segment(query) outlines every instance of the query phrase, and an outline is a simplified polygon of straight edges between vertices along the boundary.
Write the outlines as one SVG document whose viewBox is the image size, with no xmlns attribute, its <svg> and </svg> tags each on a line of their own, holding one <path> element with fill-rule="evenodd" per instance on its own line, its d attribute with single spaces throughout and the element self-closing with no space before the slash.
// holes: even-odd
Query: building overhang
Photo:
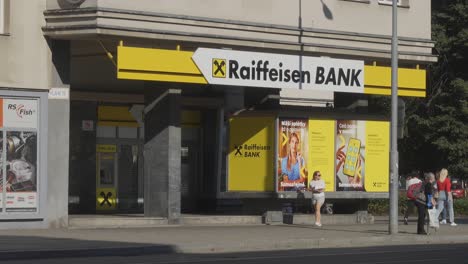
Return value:
<svg viewBox="0 0 468 264">
<path fill-rule="evenodd" d="M 150 41 L 159 40 L 163 42 L 187 43 L 193 46 L 218 47 L 226 47 L 250 50 L 265 50 L 286 53 L 301 53 L 305 54 L 347 58 L 357 58 L 368 60 L 388 61 L 391 56 L 391 36 L 305 28 L 302 31 L 296 27 L 248 22 L 157 13 L 96 7 L 86 8 L 48 10 L 44 12 L 46 24 L 43 28 L 44 36 L 55 39 L 94 39 L 106 37 L 119 39 L 128 38 L 145 39 Z M 399 37 L 399 60 L 405 63 L 422 64 L 429 64 L 437 61 L 437 57 L 431 53 L 435 43 L 431 40 Z"/>
</svg>

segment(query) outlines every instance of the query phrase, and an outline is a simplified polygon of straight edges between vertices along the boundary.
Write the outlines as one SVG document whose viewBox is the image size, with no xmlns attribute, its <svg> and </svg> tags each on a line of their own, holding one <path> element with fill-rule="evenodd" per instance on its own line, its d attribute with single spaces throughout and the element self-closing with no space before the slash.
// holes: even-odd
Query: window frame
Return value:
<svg viewBox="0 0 468 264">
<path fill-rule="evenodd" d="M 391 5 L 393 4 L 393 0 L 378 0 L 378 4 L 387 5 Z M 403 5 L 403 1 L 401 0 L 397 0 L 397 6 L 401 6 Z"/>
</svg>

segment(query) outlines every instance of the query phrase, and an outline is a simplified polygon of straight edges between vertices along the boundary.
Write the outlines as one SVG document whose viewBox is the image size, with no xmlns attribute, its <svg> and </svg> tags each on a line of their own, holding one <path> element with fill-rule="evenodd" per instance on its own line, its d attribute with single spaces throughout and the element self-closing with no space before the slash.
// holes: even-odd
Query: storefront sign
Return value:
<svg viewBox="0 0 468 264">
<path fill-rule="evenodd" d="M 229 162 L 229 172 L 228 191 L 273 191 L 273 178 L 274 168 L 272 162 L 274 158 L 274 117 L 269 117 L 263 118 L 260 117 L 256 118 L 234 118 L 230 120 Z"/>
<path fill-rule="evenodd" d="M 192 58 L 209 84 L 261 87 L 289 89 L 308 89 L 358 93 L 364 93 L 364 61 L 352 60 L 335 59 L 319 57 L 309 57 L 278 54 L 250 52 L 216 49 L 198 48 Z"/>
<path fill-rule="evenodd" d="M 69 88 L 51 88 L 49 91 L 48 98 L 51 99 L 61 99 L 65 100 L 69 99 Z"/>
<path fill-rule="evenodd" d="M 117 152 L 117 147 L 116 145 L 112 145 L 98 144 L 96 147 L 96 152 L 101 153 L 113 153 Z"/>
<path fill-rule="evenodd" d="M 3 115 L 0 117 L 2 118 L 1 123 L 3 127 L 33 128 L 37 128 L 38 116 L 38 107 L 37 100 L 30 100 L 8 99 L 0 99 L 0 104 L 2 104 Z"/>
<path fill-rule="evenodd" d="M 364 65 L 363 60 L 349 60 L 318 57 L 312 57 L 216 49 L 198 48 L 196 52 L 188 51 L 142 48 L 117 46 L 117 79 L 124 79 L 169 82 L 180 83 L 215 84 L 235 86 L 265 87 L 287 89 L 301 89 L 335 91 L 357 93 L 387 95 L 391 95 L 391 67 L 371 65 Z M 425 97 L 426 93 L 426 70 L 417 68 L 398 68 L 398 96 Z"/>
<path fill-rule="evenodd" d="M 96 191 L 96 209 L 99 210 L 112 210 L 116 209 L 116 205 L 117 201 L 116 192 L 115 188 L 97 188 Z"/>
</svg>

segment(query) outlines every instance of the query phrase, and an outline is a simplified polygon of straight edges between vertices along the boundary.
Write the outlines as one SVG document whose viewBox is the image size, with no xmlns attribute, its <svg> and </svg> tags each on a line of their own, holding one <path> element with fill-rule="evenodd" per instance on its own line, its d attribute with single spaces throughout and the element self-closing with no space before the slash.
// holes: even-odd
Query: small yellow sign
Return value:
<svg viewBox="0 0 468 264">
<path fill-rule="evenodd" d="M 212 73 L 213 77 L 220 78 L 226 78 L 226 60 L 224 59 L 213 59 L 212 68 Z"/>
<path fill-rule="evenodd" d="M 97 188 L 96 191 L 96 209 L 99 210 L 115 210 L 116 208 L 116 202 L 117 200 L 115 188 Z"/>
<path fill-rule="evenodd" d="M 108 145 L 98 144 L 96 147 L 96 152 L 101 153 L 113 153 L 117 152 L 117 148 L 116 145 Z"/>
</svg>

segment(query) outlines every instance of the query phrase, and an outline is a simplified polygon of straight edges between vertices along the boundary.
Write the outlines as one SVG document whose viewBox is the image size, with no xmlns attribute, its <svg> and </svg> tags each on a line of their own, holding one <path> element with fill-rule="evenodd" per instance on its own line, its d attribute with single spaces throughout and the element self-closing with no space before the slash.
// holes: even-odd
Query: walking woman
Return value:
<svg viewBox="0 0 468 264">
<path fill-rule="evenodd" d="M 314 204 L 315 210 L 315 225 L 320 227 L 321 225 L 322 227 L 321 220 L 321 214 L 320 210 L 325 200 L 325 193 L 324 195 L 325 187 L 325 182 L 321 179 L 321 175 L 320 171 L 315 171 L 313 174 L 313 180 L 309 182 L 311 183 L 309 185 L 312 192 L 312 203 Z"/>
</svg>

